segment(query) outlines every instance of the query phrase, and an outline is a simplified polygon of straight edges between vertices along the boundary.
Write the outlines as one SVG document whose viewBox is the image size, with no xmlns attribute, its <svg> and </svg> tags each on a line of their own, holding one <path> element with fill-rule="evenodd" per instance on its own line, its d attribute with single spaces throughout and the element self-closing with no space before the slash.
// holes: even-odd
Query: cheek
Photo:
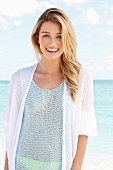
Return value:
<svg viewBox="0 0 113 170">
<path fill-rule="evenodd" d="M 62 41 L 60 39 L 58 43 L 61 47 L 62 45 Z"/>
<path fill-rule="evenodd" d="M 48 43 L 44 40 L 40 40 L 39 43 L 41 47 L 42 45 L 42 47 L 46 45 Z"/>
<path fill-rule="evenodd" d="M 59 43 L 60 49 L 63 49 L 63 47 L 62 43 Z"/>
</svg>

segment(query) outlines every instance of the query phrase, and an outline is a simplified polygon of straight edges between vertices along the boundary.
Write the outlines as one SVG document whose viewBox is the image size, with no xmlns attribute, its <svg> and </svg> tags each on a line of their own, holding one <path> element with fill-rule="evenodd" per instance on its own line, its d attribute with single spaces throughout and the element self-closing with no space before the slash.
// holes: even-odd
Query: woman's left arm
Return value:
<svg viewBox="0 0 113 170">
<path fill-rule="evenodd" d="M 71 170 L 81 170 L 82 166 L 82 164 L 84 157 L 87 143 L 88 137 L 88 136 L 83 135 L 79 135 L 78 140 L 77 149 L 76 154 L 73 161 L 72 168 Z"/>
</svg>

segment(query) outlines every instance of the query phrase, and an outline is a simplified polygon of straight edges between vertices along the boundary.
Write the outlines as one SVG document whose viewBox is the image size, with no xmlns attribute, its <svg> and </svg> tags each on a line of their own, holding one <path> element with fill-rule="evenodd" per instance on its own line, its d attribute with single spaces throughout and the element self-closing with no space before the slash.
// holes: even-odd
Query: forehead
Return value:
<svg viewBox="0 0 113 170">
<path fill-rule="evenodd" d="M 49 32 L 53 32 L 60 33 L 61 31 L 61 27 L 60 23 L 57 22 L 47 21 L 43 23 L 41 27 L 40 32 L 45 32 L 43 31 Z"/>
</svg>

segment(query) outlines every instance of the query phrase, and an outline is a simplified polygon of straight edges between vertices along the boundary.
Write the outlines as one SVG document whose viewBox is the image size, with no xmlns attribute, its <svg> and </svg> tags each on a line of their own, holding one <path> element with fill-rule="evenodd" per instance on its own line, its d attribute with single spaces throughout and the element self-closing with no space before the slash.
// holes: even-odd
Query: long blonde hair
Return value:
<svg viewBox="0 0 113 170">
<path fill-rule="evenodd" d="M 69 19 L 63 11 L 59 9 L 55 8 L 49 8 L 40 16 L 32 32 L 31 38 L 36 54 L 38 55 L 42 54 L 38 43 L 39 33 L 41 27 L 44 22 L 49 21 L 56 22 L 60 23 L 61 27 L 61 33 L 63 49 L 63 53 L 61 59 L 61 70 L 67 85 L 70 89 L 70 94 L 72 98 L 73 101 L 76 101 L 76 96 L 78 91 L 79 81 L 79 76 L 81 65 L 77 59 L 76 58 L 76 46 L 77 48 L 76 38 L 75 34 L 74 29 Z"/>
</svg>

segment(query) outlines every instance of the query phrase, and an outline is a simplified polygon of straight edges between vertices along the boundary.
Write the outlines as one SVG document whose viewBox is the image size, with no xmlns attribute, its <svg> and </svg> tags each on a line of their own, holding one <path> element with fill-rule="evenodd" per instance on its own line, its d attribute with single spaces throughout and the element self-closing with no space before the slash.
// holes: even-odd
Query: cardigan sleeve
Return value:
<svg viewBox="0 0 113 170">
<path fill-rule="evenodd" d="M 13 110 L 19 110 L 21 98 L 21 91 L 20 82 L 19 73 L 18 71 L 14 73 L 13 73 L 10 79 L 9 88 L 9 90 L 7 100 L 6 105 L 4 113 L 4 126 L 6 133 L 7 131 L 8 126 L 9 122 L 9 120 L 12 121 L 10 120 L 14 121 L 14 118 L 17 116 L 15 112 L 15 115 L 11 113 L 13 113 Z"/>
<path fill-rule="evenodd" d="M 94 137 L 96 136 L 97 132 L 96 119 L 95 115 L 94 102 L 93 85 L 93 81 L 92 74 L 91 70 L 88 68 L 86 68 L 84 72 L 84 84 L 83 88 L 82 103 L 81 114 L 80 119 L 79 134 L 88 136 L 88 141 L 89 141 Z"/>
<path fill-rule="evenodd" d="M 4 120 L 4 126 L 6 132 L 7 130 L 8 122 L 10 114 L 11 104 L 13 92 L 13 88 L 14 76 L 12 75 L 10 79 L 9 86 L 9 88 L 7 100 L 4 112 L 4 118 L 3 116 Z"/>
</svg>

